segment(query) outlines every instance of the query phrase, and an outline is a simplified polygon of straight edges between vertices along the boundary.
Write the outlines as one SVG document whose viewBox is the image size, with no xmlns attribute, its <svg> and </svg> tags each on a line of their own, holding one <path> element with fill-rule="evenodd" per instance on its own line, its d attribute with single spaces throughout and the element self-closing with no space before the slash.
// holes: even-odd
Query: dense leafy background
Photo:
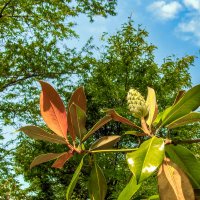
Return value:
<svg viewBox="0 0 200 200">
<path fill-rule="evenodd" d="M 67 41 L 77 36 L 73 29 L 75 22 L 72 18 L 82 13 L 86 14 L 92 21 L 94 15 L 106 16 L 115 14 L 116 1 L 109 1 L 105 0 L 95 1 L 90 0 L 84 1 L 58 1 L 54 0 L 34 1 L 2 1 L 0 9 L 0 36 L 1 48 L 0 61 L 1 65 L 0 72 L 0 122 L 3 130 L 11 126 L 16 129 L 25 124 L 44 125 L 39 114 L 39 98 L 40 88 L 37 80 L 42 79 L 52 83 L 61 96 L 66 106 L 70 96 L 71 91 L 80 85 L 84 85 L 88 103 L 87 120 L 86 125 L 88 130 L 102 116 L 101 109 L 106 108 L 114 108 L 122 115 L 133 120 L 126 106 L 126 94 L 130 87 L 137 88 L 145 97 L 147 92 L 147 86 L 154 88 L 156 92 L 160 111 L 173 103 L 176 94 L 179 90 L 191 87 L 191 78 L 188 70 L 194 62 L 194 56 L 186 56 L 182 58 L 167 57 L 160 66 L 154 60 L 155 45 L 147 43 L 148 32 L 139 26 L 135 25 L 131 19 L 127 19 L 127 23 L 123 24 L 117 32 L 110 36 L 103 34 L 101 48 L 94 45 L 91 39 L 83 48 L 68 48 Z M 67 187 L 80 160 L 79 156 L 72 158 L 61 170 L 50 168 L 51 162 L 36 167 L 30 170 L 29 166 L 34 157 L 40 154 L 50 152 L 58 153 L 67 150 L 66 146 L 31 140 L 19 132 L 14 144 L 1 145 L 0 152 L 0 185 L 0 195 L 2 199 L 10 196 L 15 199 L 64 199 Z M 106 199 L 116 199 L 119 193 L 130 179 L 131 175 L 125 160 L 125 155 L 113 153 L 98 155 L 97 158 L 99 165 L 103 170 L 108 184 Z M 81 171 L 80 178 L 73 194 L 73 199 L 86 199 L 88 194 L 87 187 L 91 166 L 86 164 Z M 100 129 L 89 142 L 100 137 L 115 134 L 120 135 L 130 128 L 113 121 Z M 178 138 L 194 138 L 199 136 L 199 125 L 196 124 L 170 131 L 172 136 Z M 157 189 L 154 177 L 144 183 L 135 197 L 139 199 L 143 197 L 157 194 Z M 123 136 L 122 141 L 116 145 L 120 147 L 135 147 L 139 140 L 133 136 Z M 23 175 L 24 179 L 28 184 L 27 190 L 20 187 L 21 182 L 16 179 L 16 175 Z M 199 145 L 193 145 L 190 149 L 199 157 Z M 165 136 L 165 130 L 162 131 Z"/>
</svg>

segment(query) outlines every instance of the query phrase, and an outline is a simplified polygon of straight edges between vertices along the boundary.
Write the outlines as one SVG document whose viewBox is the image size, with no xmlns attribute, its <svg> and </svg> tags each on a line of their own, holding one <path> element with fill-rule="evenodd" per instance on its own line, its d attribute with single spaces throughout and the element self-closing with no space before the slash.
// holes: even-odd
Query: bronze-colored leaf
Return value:
<svg viewBox="0 0 200 200">
<path fill-rule="evenodd" d="M 161 166 L 158 173 L 158 185 L 160 197 L 161 200 L 195 200 L 194 193 L 192 186 L 188 178 L 182 170 L 174 163 L 168 158 L 165 158 L 162 165 Z"/>
</svg>

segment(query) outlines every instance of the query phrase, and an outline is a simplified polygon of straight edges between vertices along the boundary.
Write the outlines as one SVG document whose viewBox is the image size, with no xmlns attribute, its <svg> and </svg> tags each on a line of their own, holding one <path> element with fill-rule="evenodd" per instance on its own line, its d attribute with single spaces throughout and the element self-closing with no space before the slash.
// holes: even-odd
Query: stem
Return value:
<svg viewBox="0 0 200 200">
<path fill-rule="evenodd" d="M 190 140 L 177 140 L 173 141 L 171 140 L 167 140 L 166 139 L 165 144 L 175 144 L 173 145 L 182 144 L 188 144 L 199 143 L 200 142 L 200 138 L 196 139 Z"/>
<path fill-rule="evenodd" d="M 130 152 L 135 151 L 139 148 L 135 148 L 133 149 L 112 149 L 98 150 L 92 150 L 88 152 L 93 153 L 111 153 L 114 152 L 112 153 L 119 152 Z"/>
</svg>

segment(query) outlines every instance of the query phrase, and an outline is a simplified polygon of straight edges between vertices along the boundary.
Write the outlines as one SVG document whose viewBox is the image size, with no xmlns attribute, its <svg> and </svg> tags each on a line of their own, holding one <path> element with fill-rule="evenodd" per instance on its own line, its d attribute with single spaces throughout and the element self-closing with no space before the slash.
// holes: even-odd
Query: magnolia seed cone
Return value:
<svg viewBox="0 0 200 200">
<path fill-rule="evenodd" d="M 128 105 L 129 109 L 134 116 L 138 118 L 140 118 L 144 117 L 148 115 L 148 108 L 145 101 L 144 97 L 136 90 L 134 89 L 130 89 L 127 96 Z"/>
</svg>

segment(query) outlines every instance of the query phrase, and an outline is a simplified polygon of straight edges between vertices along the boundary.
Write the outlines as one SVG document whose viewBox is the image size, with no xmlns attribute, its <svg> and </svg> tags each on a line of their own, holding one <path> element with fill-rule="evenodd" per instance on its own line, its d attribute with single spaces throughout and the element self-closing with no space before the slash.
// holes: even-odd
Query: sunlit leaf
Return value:
<svg viewBox="0 0 200 200">
<path fill-rule="evenodd" d="M 133 195 L 137 192 L 141 185 L 141 183 L 139 184 L 137 184 L 137 182 L 134 176 L 133 175 L 129 182 L 122 191 L 119 196 L 117 200 L 130 200 Z"/>
<path fill-rule="evenodd" d="M 171 159 L 166 158 L 161 166 L 159 171 L 158 174 L 158 185 L 160 197 L 163 200 L 189 200 L 194 200 L 194 192 L 189 180 L 182 170 L 174 163 L 169 160 Z"/>
<path fill-rule="evenodd" d="M 75 131 L 73 125 L 71 118 L 71 114 L 70 114 L 69 110 L 72 104 L 73 103 L 80 107 L 86 114 L 86 97 L 84 92 L 84 88 L 83 87 L 79 87 L 79 88 L 75 90 L 73 94 L 72 94 L 68 104 L 68 111 L 67 115 L 68 125 L 68 129 L 71 136 L 74 142 L 75 140 L 76 135 L 74 131 Z"/>
<path fill-rule="evenodd" d="M 83 157 L 79 165 L 74 173 L 70 183 L 67 189 L 66 198 L 66 200 L 70 200 L 71 198 L 72 193 L 78 180 L 83 164 L 83 161 L 84 157 Z"/>
<path fill-rule="evenodd" d="M 64 166 L 65 162 L 67 162 L 73 155 L 74 154 L 70 151 L 67 152 L 62 155 L 53 163 L 52 167 L 57 168 L 62 168 Z"/>
<path fill-rule="evenodd" d="M 187 175 L 189 177 L 192 184 L 194 188 L 200 188 L 200 161 L 198 161 L 191 151 L 180 145 L 166 145 L 165 149 L 167 153 L 171 160 L 179 166 Z"/>
<path fill-rule="evenodd" d="M 36 140 L 41 140 L 50 142 L 55 143 L 66 144 L 66 142 L 64 138 L 57 135 L 48 133 L 42 129 L 36 126 L 29 125 L 31 126 L 25 126 L 19 129 L 19 131 L 22 131 L 31 138 L 35 139 Z"/>
<path fill-rule="evenodd" d="M 114 135 L 112 136 L 104 136 L 99 139 L 92 144 L 90 148 L 90 150 L 94 150 L 107 149 L 113 147 L 114 144 L 120 140 L 120 136 Z"/>
<path fill-rule="evenodd" d="M 90 176 L 89 183 L 88 182 L 89 195 L 91 199 L 92 200 L 104 200 L 106 195 L 107 189 L 107 185 L 105 177 L 102 170 L 101 169 L 96 162 L 95 163 L 92 169 Z"/>
<path fill-rule="evenodd" d="M 105 116 L 98 121 L 89 131 L 84 137 L 82 140 L 83 143 L 88 138 L 95 132 L 100 128 L 107 123 L 112 120 L 111 116 L 107 115 Z"/>
<path fill-rule="evenodd" d="M 152 137 L 152 138 L 142 143 L 138 150 L 130 153 L 127 153 L 126 159 L 129 167 L 134 176 L 136 177 L 137 183 L 139 183 L 143 181 L 153 174 L 154 172 L 162 162 L 164 157 L 164 143 L 163 139 L 155 137 Z"/>
<path fill-rule="evenodd" d="M 32 162 L 30 166 L 30 168 L 32 168 L 37 165 L 47 162 L 51 160 L 53 160 L 63 155 L 65 153 L 48 153 L 46 154 L 42 154 L 36 157 Z"/>
<path fill-rule="evenodd" d="M 163 117 L 161 126 L 163 126 L 172 122 L 179 118 L 180 118 L 189 113 L 192 111 L 196 110 L 200 105 L 200 85 L 198 85 L 192 88 L 184 94 L 184 96 L 173 106 L 172 107 L 170 111 Z"/>
<path fill-rule="evenodd" d="M 79 106 L 74 103 L 72 103 L 69 110 L 71 123 L 73 130 L 74 133 L 81 141 L 84 135 L 87 131 L 85 127 L 86 119 L 86 115 L 85 111 L 80 108 Z"/>
<path fill-rule="evenodd" d="M 42 87 L 42 91 L 40 97 L 40 106 L 41 114 L 48 127 L 58 135 L 62 137 L 66 138 L 67 128 L 67 117 L 64 105 L 60 97 L 53 87 L 49 84 L 45 82 L 41 81 L 40 82 L 40 83 Z"/>
<path fill-rule="evenodd" d="M 194 112 L 192 112 L 174 121 L 168 125 L 166 127 L 170 129 L 186 125 L 192 123 L 200 121 L 200 113 Z"/>
<path fill-rule="evenodd" d="M 159 200 L 159 198 L 160 200 L 159 195 L 153 195 L 147 198 L 149 199 L 146 200 Z"/>
<path fill-rule="evenodd" d="M 148 106 L 149 113 L 146 121 L 149 126 L 151 126 L 151 125 L 153 121 L 156 116 L 157 112 L 156 114 L 157 109 L 155 108 L 157 108 L 156 103 L 156 96 L 155 92 L 153 88 L 148 87 L 148 93 L 146 102 Z"/>
</svg>

